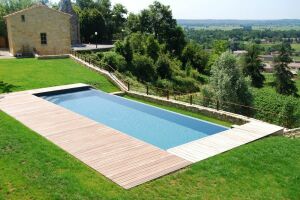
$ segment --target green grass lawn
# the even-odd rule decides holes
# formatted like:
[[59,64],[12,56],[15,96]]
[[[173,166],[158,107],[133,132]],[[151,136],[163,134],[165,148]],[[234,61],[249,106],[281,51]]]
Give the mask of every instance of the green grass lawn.
[[102,90],[106,92],[113,92],[118,91],[118,88],[111,83],[107,78],[88,69],[84,67],[70,59],[56,59],[48,60],[26,59],[9,59],[7,60],[0,60],[0,80],[5,82],[16,86],[15,91],[19,91],[40,88],[62,85],[68,84],[79,83],[86,83],[95,85],[97,88]]
[[295,49],[296,52],[300,52],[300,44],[296,43],[291,44],[292,48]]
[[233,124],[229,122],[224,121],[213,118],[207,116],[192,112],[184,110],[179,108],[174,108],[176,107],[162,105],[157,103],[153,103],[149,101],[143,100],[126,95],[125,98],[126,98],[137,101],[148,104],[154,106],[171,111],[179,113],[186,115],[203,120],[204,120],[217,124],[222,125],[227,127],[231,127]]
[[137,199],[230,199],[300,199],[300,139],[290,139],[282,137],[271,137],[258,141],[198,163],[180,171],[156,180],[126,191],[66,153],[57,147],[2,112],[0,112],[0,199],[126,199],[130,200]]
[[295,62],[299,62],[300,60],[300,56],[294,56],[292,57]]

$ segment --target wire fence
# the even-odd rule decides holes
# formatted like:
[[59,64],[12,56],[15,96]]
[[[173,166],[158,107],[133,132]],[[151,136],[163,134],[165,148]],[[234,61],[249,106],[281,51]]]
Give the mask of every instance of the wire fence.
[[195,93],[184,93],[173,90],[168,89],[160,88],[150,85],[146,85],[142,86],[140,84],[128,83],[128,90],[131,91],[142,93],[147,95],[151,95],[164,98],[168,100],[175,100],[181,102],[187,103],[191,105],[197,105],[219,110],[230,112],[237,114],[241,114],[249,117],[253,117],[257,113],[263,113],[269,116],[278,117],[279,113],[276,113],[271,111],[253,107],[251,106],[243,105],[231,102],[225,101],[221,101],[215,98],[205,97],[201,92]]

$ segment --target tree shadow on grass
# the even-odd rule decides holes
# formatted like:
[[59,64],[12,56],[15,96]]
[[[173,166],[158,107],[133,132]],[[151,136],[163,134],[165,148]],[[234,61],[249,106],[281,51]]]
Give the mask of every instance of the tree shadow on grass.
[[20,87],[12,84],[6,83],[2,81],[0,81],[0,93],[9,93],[13,91],[13,89]]

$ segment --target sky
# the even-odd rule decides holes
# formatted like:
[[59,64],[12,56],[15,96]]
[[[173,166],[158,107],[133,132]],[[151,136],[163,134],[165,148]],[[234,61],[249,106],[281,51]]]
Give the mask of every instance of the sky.
[[[168,5],[170,5],[173,12],[174,17],[178,19],[300,19],[300,0],[160,0],[161,3]],[[130,12],[138,13],[141,10],[147,7],[155,0],[111,0],[112,4],[119,3],[123,4]],[[60,0],[52,0],[56,2]]]

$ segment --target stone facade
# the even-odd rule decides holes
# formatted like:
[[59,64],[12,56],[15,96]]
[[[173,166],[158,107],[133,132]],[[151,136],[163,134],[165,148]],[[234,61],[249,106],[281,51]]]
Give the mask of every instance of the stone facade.
[[71,15],[52,9],[44,5],[35,5],[35,6],[13,13],[9,15],[5,16],[7,26],[9,45],[10,53],[14,55],[19,54],[29,54],[36,53],[40,55],[51,55],[66,54],[70,52],[71,48],[71,32],[70,21]]
[[72,6],[72,4],[70,0],[61,0],[59,10],[62,12],[68,13],[68,14],[72,15],[71,20],[70,18],[71,28],[71,41],[72,45],[77,45],[81,43],[80,38],[80,29],[79,20],[77,15],[74,10]]

